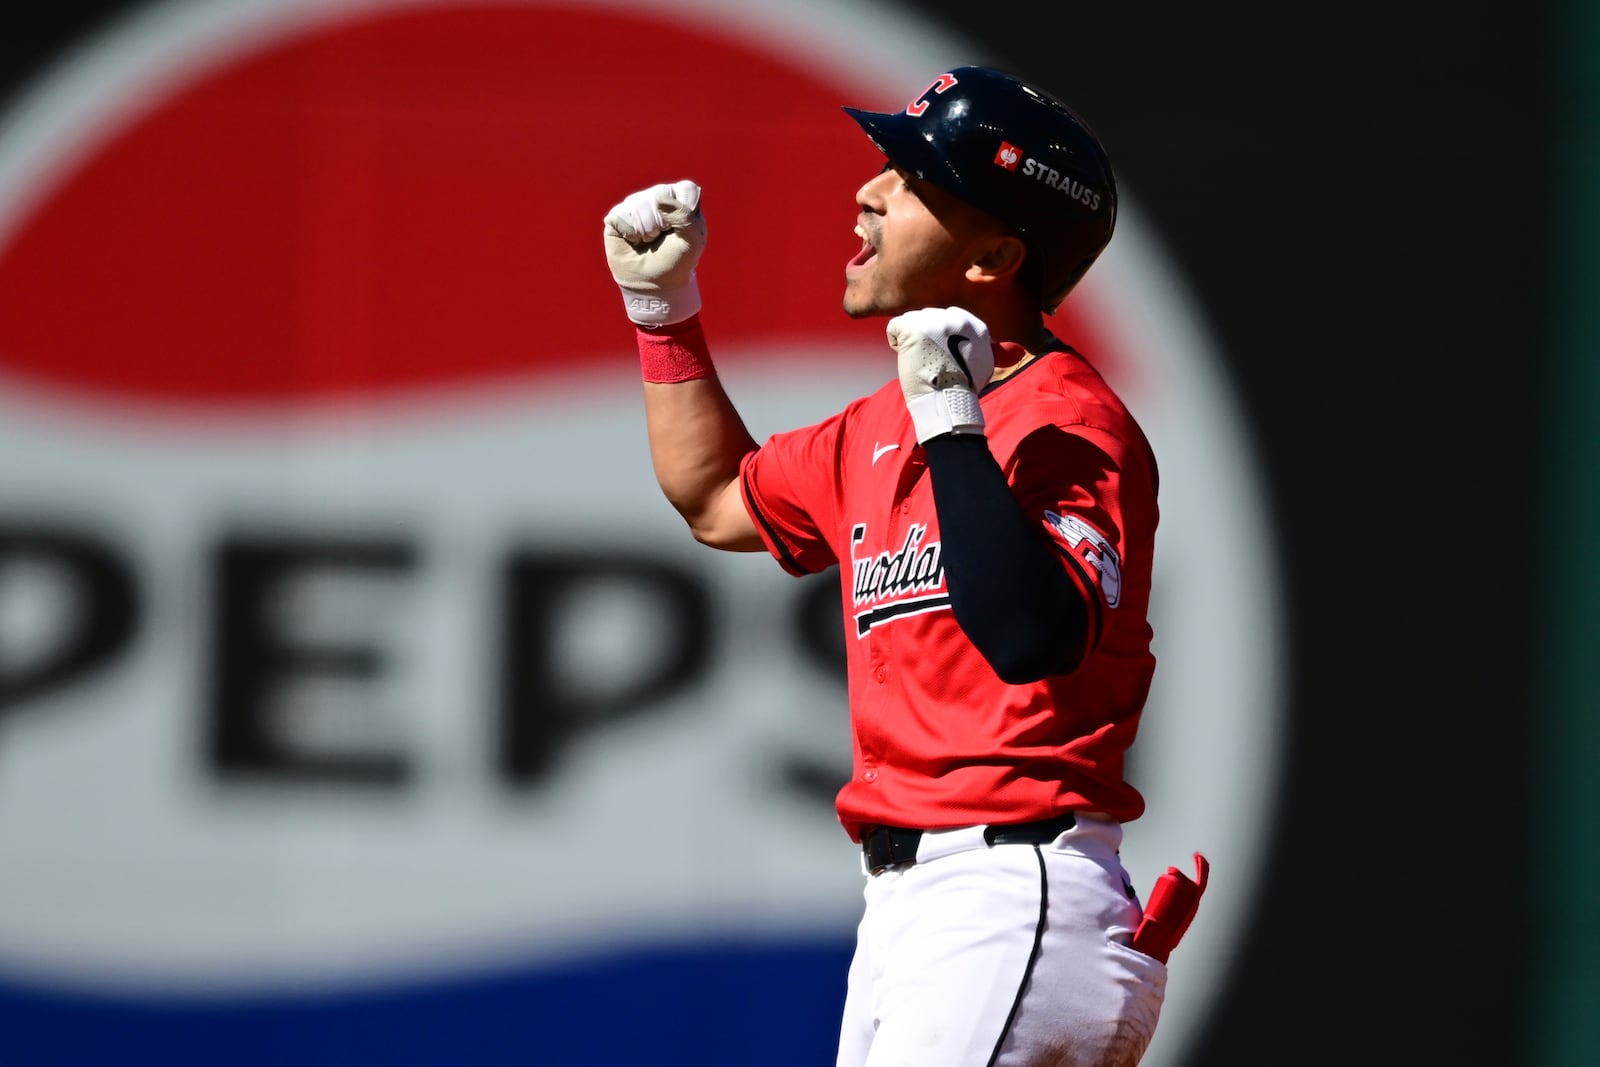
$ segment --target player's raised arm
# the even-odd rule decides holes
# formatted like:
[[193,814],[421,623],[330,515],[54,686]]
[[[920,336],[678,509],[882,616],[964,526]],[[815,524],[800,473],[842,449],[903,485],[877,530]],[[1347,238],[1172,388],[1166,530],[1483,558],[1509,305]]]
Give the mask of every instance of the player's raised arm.
[[609,267],[623,294],[629,319],[637,325],[649,445],[656,479],[668,500],[683,516],[697,540],[714,547],[737,551],[759,551],[763,546],[739,494],[738,479],[740,460],[757,446],[719,382],[699,320],[701,301],[694,270],[706,244],[706,223],[700,208],[701,189],[693,181],[654,185],[623,198],[604,218],[604,241]]

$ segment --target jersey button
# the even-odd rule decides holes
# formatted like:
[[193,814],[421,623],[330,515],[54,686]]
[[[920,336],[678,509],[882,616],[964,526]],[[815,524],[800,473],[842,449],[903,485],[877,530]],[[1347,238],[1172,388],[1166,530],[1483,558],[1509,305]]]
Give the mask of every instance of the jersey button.
[[873,676],[879,683],[885,682],[888,674],[886,668],[880,665],[874,669]]
[[876,780],[878,776],[878,772],[875,770],[868,770],[862,774],[863,781],[871,783]]

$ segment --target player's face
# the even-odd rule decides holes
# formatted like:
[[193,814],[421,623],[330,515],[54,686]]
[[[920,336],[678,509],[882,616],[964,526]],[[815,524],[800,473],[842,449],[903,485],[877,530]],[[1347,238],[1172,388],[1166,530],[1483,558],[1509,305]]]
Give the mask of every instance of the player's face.
[[863,185],[855,195],[859,210],[857,231],[864,245],[845,267],[844,309],[851,317],[890,316],[923,307],[962,305],[976,244],[995,230],[994,221],[940,189],[890,165]]

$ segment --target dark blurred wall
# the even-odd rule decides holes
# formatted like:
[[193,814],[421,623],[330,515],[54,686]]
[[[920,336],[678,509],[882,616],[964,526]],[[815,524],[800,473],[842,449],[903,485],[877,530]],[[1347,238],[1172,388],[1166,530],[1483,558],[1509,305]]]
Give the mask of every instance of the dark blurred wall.
[[[1194,1065],[1521,1064],[1525,1004],[1532,991],[1529,774],[1532,591],[1518,529],[1536,507],[1538,389],[1551,343],[1546,317],[1551,254],[1544,203],[1552,181],[1552,5],[1420,2],[1301,8],[1255,2],[1215,5],[959,4],[943,0],[906,9],[938,19],[994,61],[1037,79],[1083,111],[1108,142],[1125,183],[1187,274],[1243,398],[1274,498],[1292,609],[1292,765],[1269,891],[1245,955]],[[0,92],[11,92],[66,45],[129,4],[55,3],[7,17],[0,39]]]

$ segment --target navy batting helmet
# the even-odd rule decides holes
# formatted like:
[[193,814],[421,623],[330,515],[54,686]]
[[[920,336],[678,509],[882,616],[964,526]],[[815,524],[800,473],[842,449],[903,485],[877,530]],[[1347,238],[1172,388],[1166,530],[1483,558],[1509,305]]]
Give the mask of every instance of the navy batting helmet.
[[1109,242],[1115,223],[1117,200],[1114,172],[1098,137],[1080,117],[1055,98],[1000,70],[966,65],[942,74],[900,113],[879,113],[844,107],[893,164],[999,219],[1022,236],[1036,258],[1042,309],[1052,313]]

